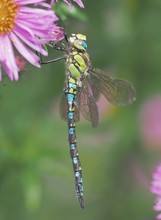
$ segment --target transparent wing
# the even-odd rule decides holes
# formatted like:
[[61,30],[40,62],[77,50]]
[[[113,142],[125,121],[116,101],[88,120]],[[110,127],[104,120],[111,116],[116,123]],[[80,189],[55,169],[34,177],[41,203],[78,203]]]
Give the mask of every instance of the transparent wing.
[[76,102],[80,109],[80,111],[83,117],[87,120],[91,122],[93,127],[96,127],[98,124],[99,120],[98,109],[94,98],[90,93],[89,88],[87,84],[83,84],[83,86],[80,90],[77,96],[76,101]]
[[98,91],[100,91],[111,104],[118,106],[131,104],[136,98],[136,93],[134,88],[132,84],[128,81],[112,77],[108,75],[104,72],[98,69],[91,69],[90,76],[89,74],[88,80],[89,84],[95,86],[95,90]]
[[86,79],[88,83],[90,86],[90,90],[94,99],[97,101],[98,100],[100,96],[100,92],[95,85],[93,81],[89,81],[87,76],[87,79]]
[[[68,108],[67,99],[65,95],[63,95],[60,102],[59,109],[60,114],[61,118],[67,120],[67,116]],[[75,102],[75,113],[74,118],[76,122],[79,121],[80,117],[80,113],[79,108]]]

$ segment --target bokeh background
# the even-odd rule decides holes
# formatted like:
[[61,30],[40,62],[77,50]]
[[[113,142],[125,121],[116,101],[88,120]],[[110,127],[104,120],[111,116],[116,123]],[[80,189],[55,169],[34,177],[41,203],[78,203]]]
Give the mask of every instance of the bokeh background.
[[[75,197],[74,180],[67,138],[67,124],[59,117],[59,101],[63,92],[65,66],[63,62],[45,65],[39,70],[29,65],[25,67],[18,82],[10,82],[6,77],[0,86],[0,211],[0,220],[60,220],[64,219],[103,220],[107,219],[114,220],[118,219],[131,220],[150,220],[156,218],[153,210],[154,198],[149,189],[150,187],[151,175],[155,167],[161,160],[161,34],[161,0],[155,0],[102,0],[96,1],[88,0],[84,1],[85,9],[79,10],[71,16],[69,12],[66,21],[59,23],[65,27],[67,33],[83,33],[87,35],[88,49],[93,66],[109,72],[114,76],[130,80],[135,86],[137,93],[137,99],[132,106],[120,107],[112,107],[102,96],[98,103],[100,114],[100,123],[98,128],[92,128],[90,124],[83,119],[77,124],[77,140],[83,169],[85,204],[85,208],[82,212]],[[60,57],[62,53],[49,48],[49,58]]]

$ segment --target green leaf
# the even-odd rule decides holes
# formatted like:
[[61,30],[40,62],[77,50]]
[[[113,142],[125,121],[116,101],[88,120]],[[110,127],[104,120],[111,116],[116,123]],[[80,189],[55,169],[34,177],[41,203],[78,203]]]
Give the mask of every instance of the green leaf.
[[80,9],[74,6],[69,7],[67,4],[63,3],[58,3],[60,4],[54,4],[53,11],[54,9],[55,13],[62,19],[60,20],[66,21],[68,16],[73,17],[82,21],[86,21],[87,19],[87,15],[86,17],[85,13],[82,12],[82,9]]

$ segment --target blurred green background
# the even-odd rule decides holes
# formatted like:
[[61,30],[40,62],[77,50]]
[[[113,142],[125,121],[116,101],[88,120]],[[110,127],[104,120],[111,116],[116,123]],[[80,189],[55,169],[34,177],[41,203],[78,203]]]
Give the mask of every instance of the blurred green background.
[[[63,92],[65,65],[61,61],[55,64],[45,65],[40,69],[27,65],[18,82],[10,82],[6,78],[0,87],[0,115],[1,119],[0,128],[0,220],[60,220],[65,219],[102,220],[107,219],[114,220],[118,219],[131,220],[150,220],[156,218],[153,210],[154,198],[149,189],[151,178],[151,174],[155,166],[161,159],[161,142],[160,138],[161,128],[161,109],[158,113],[154,110],[161,108],[161,7],[161,0],[102,0],[98,1],[84,0],[85,8],[79,11],[84,14],[73,17],[69,15],[64,25],[68,34],[73,33],[83,33],[87,35],[88,49],[93,66],[111,72],[112,75],[129,80],[134,84],[137,92],[137,100],[133,105],[117,108],[112,106],[103,99],[98,103],[100,111],[100,123],[98,128],[92,128],[90,124],[83,119],[77,125],[77,138],[80,156],[83,169],[85,204],[85,209],[81,211],[75,195],[73,172],[69,152],[67,133],[67,125],[59,116],[59,101]],[[61,56],[61,53],[49,48],[50,55],[48,59]]]

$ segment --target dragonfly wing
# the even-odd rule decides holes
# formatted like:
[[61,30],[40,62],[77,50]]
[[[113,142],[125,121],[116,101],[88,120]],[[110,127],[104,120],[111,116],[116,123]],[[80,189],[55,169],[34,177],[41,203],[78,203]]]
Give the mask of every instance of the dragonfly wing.
[[87,78],[88,83],[90,86],[90,88],[89,88],[91,92],[94,99],[97,100],[98,100],[100,96],[100,92],[96,86],[95,85],[93,81],[92,82],[88,76]]
[[83,86],[79,92],[77,98],[76,97],[76,102],[77,102],[80,109],[80,111],[83,117],[87,120],[91,122],[93,127],[96,127],[98,125],[99,119],[98,110],[94,97],[91,95],[87,84]]
[[97,88],[97,90],[101,92],[110,103],[117,106],[127,105],[132,103],[136,98],[136,93],[134,88],[132,84],[128,81],[112,77],[108,75],[102,71],[98,69],[92,69],[90,73],[90,79],[89,79],[93,85]]
[[[67,120],[68,105],[66,96],[64,94],[61,99],[59,109],[60,115],[62,119]],[[80,117],[80,113],[78,105],[75,103],[75,113],[74,118],[76,122],[79,121]]]

